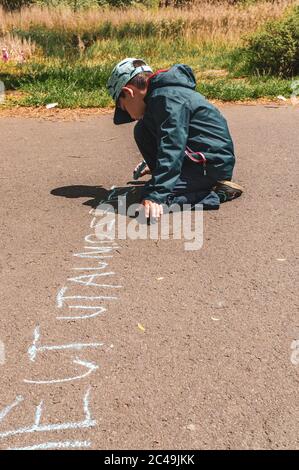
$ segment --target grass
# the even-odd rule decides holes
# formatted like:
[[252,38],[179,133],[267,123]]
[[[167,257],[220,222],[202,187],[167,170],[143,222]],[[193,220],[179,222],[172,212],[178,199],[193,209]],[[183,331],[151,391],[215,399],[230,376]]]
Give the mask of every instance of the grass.
[[[190,11],[180,11],[173,9],[156,12],[152,11],[130,10],[120,14],[113,11],[102,11],[101,16],[98,10],[89,10],[76,14],[67,9],[43,10],[36,8],[8,15],[0,11],[1,28],[0,47],[10,43],[11,50],[20,51],[23,45],[27,59],[26,63],[18,63],[17,53],[9,63],[0,65],[0,78],[4,83],[7,90],[16,90],[18,94],[10,94],[2,106],[43,106],[51,102],[58,102],[60,108],[93,107],[107,107],[113,104],[106,90],[106,82],[115,63],[126,56],[142,57],[150,63],[154,69],[169,67],[175,63],[186,63],[192,67],[197,77],[197,89],[208,98],[229,101],[274,97],[279,94],[291,96],[291,81],[267,76],[243,77],[241,71],[242,57],[238,52],[244,37],[244,32],[255,31],[257,27],[269,18],[277,17],[295,2],[284,0],[269,7],[269,3],[263,1],[257,5],[236,8],[224,3],[217,6],[207,3]],[[13,38],[17,44],[14,49]]]
[[292,91],[290,85],[291,84],[289,80],[270,77],[259,78],[255,77],[237,80],[233,79],[219,79],[201,82],[197,89],[207,98],[210,99],[218,99],[224,101],[234,101],[255,100],[261,98],[274,98],[281,94],[286,97],[290,96]]
[[[110,66],[97,65],[82,63],[71,64],[65,63],[58,63],[54,65],[50,62],[49,64],[39,63],[28,64],[20,70],[20,66],[13,69],[7,65],[6,73],[0,73],[0,79],[4,81],[10,89],[21,91],[24,94],[15,98],[13,94],[6,102],[6,106],[12,106],[16,104],[23,106],[43,106],[51,102],[58,102],[60,108],[93,107],[110,107],[113,103],[105,87],[110,71]],[[253,99],[264,97],[274,97],[280,94],[287,96],[291,95],[290,81],[271,77],[251,77],[235,78],[229,74],[221,79],[211,71],[205,76],[203,68],[197,67],[197,90],[210,99],[217,99],[225,101],[231,101]],[[219,63],[213,55],[213,61],[207,64],[207,56],[203,60],[207,65]]]

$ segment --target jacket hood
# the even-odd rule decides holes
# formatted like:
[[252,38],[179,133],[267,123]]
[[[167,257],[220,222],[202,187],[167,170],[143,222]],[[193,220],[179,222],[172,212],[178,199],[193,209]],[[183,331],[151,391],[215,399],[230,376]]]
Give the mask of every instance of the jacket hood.
[[[144,98],[144,101],[146,104],[149,97],[155,89],[171,86],[183,87],[195,90],[196,86],[196,80],[192,70],[188,65],[180,64],[176,64],[169,69],[159,70],[151,75],[148,82],[148,88],[147,93]],[[116,106],[113,120],[115,125],[127,123],[134,121],[127,112]]]
[[148,91],[146,97],[150,95],[155,89],[163,87],[172,86],[176,86],[185,87],[194,90],[196,86],[196,80],[192,70],[188,65],[181,64],[177,64],[166,70],[160,70],[155,73],[149,78]]

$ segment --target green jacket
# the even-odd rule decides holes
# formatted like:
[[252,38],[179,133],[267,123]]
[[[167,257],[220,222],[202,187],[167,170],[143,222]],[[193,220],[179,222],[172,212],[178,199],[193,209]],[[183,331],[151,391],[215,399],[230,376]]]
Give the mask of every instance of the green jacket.
[[[220,112],[199,93],[195,91],[196,83],[194,75],[190,67],[182,64],[178,64],[165,71],[159,71],[150,78],[147,93],[145,97],[146,109],[143,119],[144,123],[156,138],[158,148],[156,166],[151,179],[145,184],[143,197],[163,204],[174,187],[177,179],[180,175],[185,156],[186,146],[194,152],[202,152],[206,160],[206,175],[215,180],[231,179],[233,169],[235,161],[233,144],[226,120]],[[203,176],[205,168],[201,164]]]

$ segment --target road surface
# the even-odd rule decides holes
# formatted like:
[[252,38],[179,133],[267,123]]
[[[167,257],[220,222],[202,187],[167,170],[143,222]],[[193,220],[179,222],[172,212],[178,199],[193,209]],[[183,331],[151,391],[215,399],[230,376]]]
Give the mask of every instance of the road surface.
[[140,156],[133,140],[132,125],[113,127],[111,115],[86,117],[81,121],[51,122],[40,119],[0,118],[1,151],[1,269],[0,372],[0,448],[165,449],[299,449],[299,340],[299,326],[296,278],[298,235],[298,183],[299,109],[291,106],[222,106],[234,140],[237,159],[235,180],[245,187],[245,196],[221,206],[220,211],[204,212],[204,241],[201,250],[185,251],[183,240],[119,240],[109,253],[95,248],[103,245],[93,242],[97,219],[93,210],[113,185],[125,187]]

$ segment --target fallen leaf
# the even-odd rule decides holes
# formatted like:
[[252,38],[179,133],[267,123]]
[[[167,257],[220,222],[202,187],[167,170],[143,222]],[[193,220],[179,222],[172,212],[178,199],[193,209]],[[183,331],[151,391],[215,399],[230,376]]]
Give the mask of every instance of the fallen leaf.
[[145,330],[145,329],[142,324],[138,323],[138,325],[137,325],[140,330],[144,332]]
[[191,431],[195,431],[196,430],[196,426],[194,424],[190,424],[186,426],[186,429]]
[[226,307],[225,306],[225,301],[218,301],[214,307],[218,309]]

